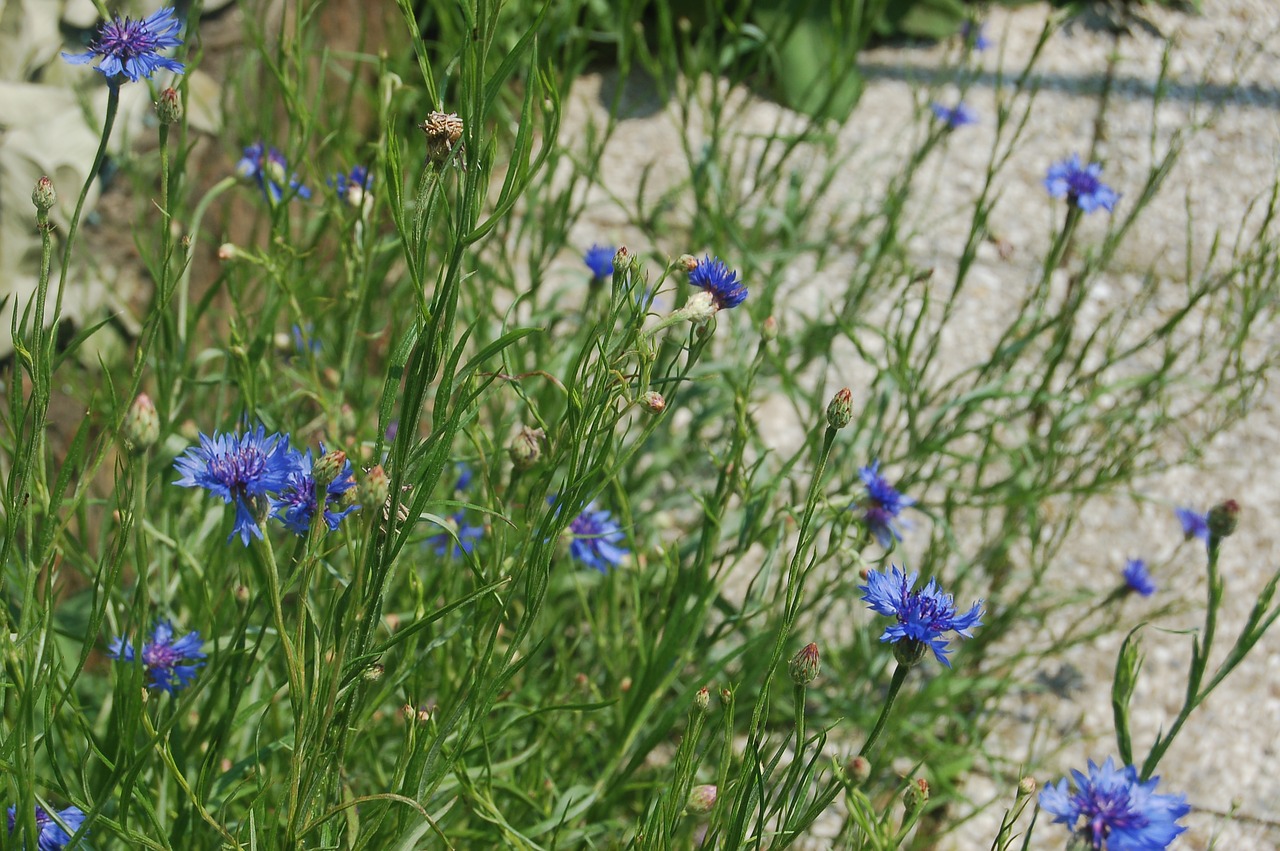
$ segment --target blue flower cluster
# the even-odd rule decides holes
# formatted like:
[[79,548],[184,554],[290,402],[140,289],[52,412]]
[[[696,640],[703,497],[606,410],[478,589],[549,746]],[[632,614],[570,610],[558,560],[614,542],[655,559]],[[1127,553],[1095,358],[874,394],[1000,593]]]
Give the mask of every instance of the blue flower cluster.
[[189,449],[175,460],[174,465],[181,477],[174,483],[180,486],[204,488],[235,507],[235,521],[228,542],[238,534],[246,547],[252,537],[263,538],[260,521],[270,513],[296,534],[305,535],[318,511],[330,530],[336,529],[341,519],[359,507],[354,505],[343,506],[345,495],[356,485],[350,463],[343,458],[340,470],[325,487],[323,506],[317,494],[310,449],[304,453],[290,447],[288,435],[268,434],[261,424],[256,430],[240,434],[200,435],[200,445]]
[[893,543],[894,539],[903,540],[896,521],[903,509],[914,504],[915,500],[902,494],[883,477],[879,473],[879,459],[860,469],[859,473],[867,490],[867,494],[863,503],[865,524],[880,545],[887,548]]
[[299,197],[306,199],[311,198],[311,190],[300,182],[295,175],[289,171],[286,157],[276,148],[266,146],[263,142],[259,141],[244,148],[242,158],[237,162],[236,172],[242,179],[254,181],[273,204],[279,203],[284,196],[284,184],[288,184],[289,189]]
[[[35,821],[39,833],[37,844],[39,851],[60,851],[70,843],[72,836],[54,820],[53,816],[42,807],[38,806],[35,809]],[[71,806],[57,812],[57,818],[75,833],[79,831],[85,819],[85,814],[79,807]],[[8,833],[12,834],[16,824],[16,808],[11,805],[8,809]]]
[[570,524],[569,529],[571,534],[570,553],[573,558],[587,566],[604,573],[623,564],[629,554],[629,550],[620,545],[625,539],[625,534],[619,524],[612,519],[609,511],[597,509],[594,502],[586,507]]
[[896,622],[885,629],[880,638],[881,642],[901,643],[903,659],[918,661],[926,648],[931,649],[939,662],[949,667],[947,643],[941,636],[952,631],[963,637],[972,637],[971,630],[981,624],[981,601],[976,602],[968,612],[958,616],[953,597],[943,592],[934,578],[920,590],[913,590],[919,575],[915,572],[905,573],[892,565],[890,574],[868,571],[866,584],[858,587],[864,592],[862,598],[875,613],[894,618]]
[[171,622],[162,619],[154,626],[150,640],[143,645],[140,653],[136,652],[132,642],[120,637],[113,639],[108,652],[112,658],[132,663],[140,658],[150,677],[149,687],[172,694],[188,685],[206,656],[201,650],[202,643],[198,631],[193,631],[176,640]]
[[1123,571],[1123,577],[1128,589],[1142,596],[1150,596],[1155,592],[1156,588],[1154,581],[1150,575],[1146,562],[1140,559],[1129,559]]
[[1073,794],[1067,779],[1046,786],[1039,796],[1040,808],[1054,816],[1054,823],[1064,823],[1081,842],[1070,847],[1091,848],[1100,851],[1163,851],[1185,828],[1175,823],[1190,811],[1184,795],[1155,794],[1158,777],[1142,782],[1133,766],[1118,768],[1109,757],[1102,767],[1088,761],[1088,775],[1072,769],[1075,790]]
[[175,18],[175,9],[166,7],[141,20],[114,18],[100,26],[98,37],[91,43],[87,52],[80,54],[61,54],[71,64],[86,64],[100,59],[97,69],[114,85],[123,77],[135,82],[144,78],[148,79],[161,68],[180,74],[185,71],[182,63],[162,55],[161,51],[179,46],[184,42],[175,36],[181,25]]
[[935,102],[931,104],[931,109],[935,117],[945,125],[947,129],[956,129],[964,126],[980,123],[976,112],[962,102],[953,107],[948,107],[940,103]]

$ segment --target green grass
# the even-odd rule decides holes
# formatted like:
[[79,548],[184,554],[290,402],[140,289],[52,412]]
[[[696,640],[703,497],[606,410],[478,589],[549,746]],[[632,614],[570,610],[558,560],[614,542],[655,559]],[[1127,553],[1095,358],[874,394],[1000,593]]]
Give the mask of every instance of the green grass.
[[[1001,700],[1030,687],[1030,669],[1079,644],[1136,628],[1113,586],[1082,590],[1064,603],[1045,585],[1085,504],[1181,460],[1248,411],[1277,354],[1264,335],[1280,284],[1274,185],[1258,199],[1264,220],[1182,281],[1182,306],[1151,319],[1159,278],[1147,274],[1138,297],[1088,324],[1078,320],[1090,283],[1104,279],[1183,148],[1177,135],[1094,240],[1077,234],[1078,215],[1058,201],[1038,273],[1006,282],[1017,298],[989,347],[958,363],[942,341],[960,323],[970,272],[1037,97],[1032,67],[1002,75],[994,144],[963,247],[946,275],[921,268],[907,247],[925,168],[952,137],[925,116],[885,193],[831,214],[833,184],[856,179],[822,99],[795,127],[748,139],[715,76],[758,83],[771,68],[768,37],[737,10],[708,9],[717,26],[683,27],[669,4],[627,4],[605,17],[591,3],[457,9],[402,0],[389,45],[348,53],[325,48],[312,3],[280,34],[266,32],[247,3],[245,47],[227,78],[228,128],[216,142],[228,159],[257,139],[282,151],[313,197],[272,199],[250,180],[201,187],[190,173],[186,122],[160,128],[158,150],[121,163],[137,200],[133,236],[154,288],[141,332],[123,361],[88,369],[73,356],[95,334],[21,305],[1,422],[4,587],[4,797],[22,813],[74,804],[88,814],[85,847],[163,849],[689,847],[697,831],[714,848],[784,847],[833,812],[844,848],[931,847],[976,809],[963,784],[973,771],[994,776],[1010,814],[996,847],[1013,847],[1035,798],[1016,794],[1018,778],[1056,750],[1048,741],[1026,763],[991,738]],[[301,448],[341,450],[353,461],[361,507],[330,532],[318,521],[301,537],[268,520],[263,541],[230,540],[234,511],[206,491],[176,487],[173,461],[204,433],[245,431],[260,422]],[[602,61],[648,80],[684,126],[684,169],[646,186],[619,185],[601,167],[606,145],[622,133],[623,83],[602,92],[610,118],[561,134],[567,92],[578,76]],[[952,642],[954,667],[899,665],[857,587],[892,563],[937,578],[962,608],[982,598],[986,617],[971,639]],[[202,636],[206,664],[174,695],[148,688],[143,668],[106,657],[115,636],[141,641],[159,618]],[[1221,601],[1215,536],[1185,715],[1200,704],[1276,618],[1271,584],[1221,669],[1206,667]],[[694,295],[678,257],[719,255],[752,290],[746,302],[703,323],[658,323]],[[881,548],[863,521],[861,468],[877,458],[897,488],[917,498],[905,547]],[[589,190],[601,191],[641,236],[601,283],[580,264]],[[619,523],[630,559],[602,573],[573,560],[565,529],[593,502]],[[1145,755],[1126,733],[1137,646],[1131,632],[1113,693],[1119,753],[1149,777],[1182,719]],[[821,316],[793,311],[779,282],[799,264],[840,283]],[[431,161],[419,123],[433,109],[457,114],[465,127],[455,148]],[[794,451],[780,451],[762,436],[763,401],[784,404],[805,430]],[[374,174],[368,207],[345,205],[324,182],[360,163]],[[851,352],[857,359],[851,423],[834,429],[825,411]],[[55,396],[86,412],[67,447],[47,439]],[[812,639],[820,646],[823,674],[809,685],[793,684],[787,662]],[[160,430],[149,446],[125,419],[139,391],[154,399]],[[230,203],[251,213],[251,232],[214,262]],[[903,809],[900,762],[930,785],[928,802]],[[719,791],[708,814],[685,812],[690,789],[713,783]],[[1081,615],[1067,635],[1041,629],[1066,606]],[[451,551],[460,524],[484,529],[469,553]],[[855,781],[844,763],[865,749],[871,774]],[[954,80],[971,80],[970,56],[957,53]],[[17,831],[35,848],[37,825],[20,816]],[[76,219],[56,245],[75,255]],[[454,489],[460,463],[473,473],[469,487]],[[660,413],[640,403],[650,391],[664,397]],[[863,43],[853,15],[840,35]],[[293,345],[294,325],[320,346]],[[520,445],[522,426],[546,435]]]

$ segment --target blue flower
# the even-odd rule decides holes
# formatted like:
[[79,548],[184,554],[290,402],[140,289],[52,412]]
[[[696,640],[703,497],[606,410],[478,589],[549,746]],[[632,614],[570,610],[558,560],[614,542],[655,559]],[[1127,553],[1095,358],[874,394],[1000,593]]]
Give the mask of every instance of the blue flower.
[[570,545],[570,555],[580,562],[603,573],[622,564],[629,554],[629,550],[618,545],[625,540],[625,535],[620,526],[612,520],[610,512],[596,509],[593,502],[570,523],[569,530],[573,539]]
[[1141,783],[1135,768],[1130,765],[1118,770],[1109,757],[1101,767],[1088,761],[1088,776],[1072,769],[1076,792],[1071,794],[1067,778],[1046,786],[1039,798],[1041,809],[1055,816],[1054,823],[1064,823],[1078,837],[1100,851],[1163,851],[1185,828],[1175,822],[1190,811],[1184,795],[1155,794],[1158,776]]
[[464,462],[456,462],[454,467],[458,475],[453,488],[455,492],[460,492],[468,489],[473,478],[473,473],[468,464]]
[[174,483],[184,487],[202,487],[236,506],[235,522],[228,542],[238,534],[247,547],[251,535],[261,539],[264,535],[256,520],[252,504],[285,487],[293,465],[289,457],[288,437],[276,434],[266,435],[264,426],[259,425],[257,429],[242,435],[214,433],[213,438],[200,434],[200,446],[190,448],[173,463],[181,478]]
[[259,141],[243,149],[243,156],[236,164],[236,172],[242,179],[255,181],[272,203],[279,203],[284,195],[283,184],[287,181],[291,190],[304,199],[311,198],[311,191],[289,172],[286,157],[275,147],[267,148]]
[[733,308],[743,303],[748,295],[748,289],[737,280],[737,272],[729,270],[726,264],[718,258],[706,257],[688,274],[689,284],[701,288],[710,294],[717,310]]
[[1189,508],[1179,507],[1174,511],[1181,524],[1185,540],[1189,541],[1196,537],[1207,542],[1209,535],[1207,515],[1199,513]]
[[[305,535],[309,532],[312,520],[319,506],[317,497],[315,480],[312,473],[312,454],[309,448],[304,454],[295,450],[289,454],[290,469],[287,474],[285,486],[281,489],[279,495],[271,498],[272,516],[281,521],[286,528],[298,535]],[[343,508],[341,504],[343,495],[356,486],[350,461],[344,461],[341,472],[327,485],[323,513],[324,521],[330,531],[336,530],[342,519],[360,506],[353,505]],[[325,449],[321,446],[322,455]]]
[[912,590],[919,575],[915,572],[905,574],[892,564],[892,574],[886,575],[873,570],[868,572],[866,585],[858,586],[864,593],[862,598],[876,613],[895,618],[896,623],[887,628],[880,638],[881,642],[904,643],[902,653],[908,660],[918,661],[926,647],[932,649],[938,661],[949,667],[947,643],[942,637],[943,633],[953,631],[963,637],[971,637],[970,629],[981,625],[981,601],[976,602],[966,614],[957,616],[953,596],[943,593],[934,578],[920,591]]
[[955,129],[963,126],[980,123],[976,112],[961,102],[951,109],[939,103],[935,102],[931,104],[931,109],[937,119],[944,123],[947,129]]
[[1093,163],[1083,167],[1078,154],[1073,154],[1070,159],[1051,165],[1044,182],[1051,197],[1065,197],[1069,203],[1085,213],[1101,208],[1111,212],[1119,197],[1113,189],[1100,181],[1101,164]]
[[868,466],[859,469],[859,473],[867,489],[865,504],[864,522],[881,546],[887,548],[893,543],[893,539],[903,540],[895,520],[903,509],[914,504],[915,500],[900,493],[879,474],[879,459]]
[[612,247],[593,244],[586,252],[583,258],[584,263],[590,270],[594,279],[600,281],[612,274],[614,269],[613,264],[616,253],[616,249]]
[[1150,575],[1145,561],[1138,559],[1128,559],[1123,572],[1123,578],[1128,588],[1144,597],[1152,595],[1156,591],[1156,586]]
[[[171,623],[163,619],[155,625],[150,640],[142,646],[141,659],[151,678],[149,686],[172,694],[188,685],[203,662],[198,661],[207,657],[200,649],[202,643],[198,632],[194,631],[176,640]],[[109,655],[113,658],[127,662],[134,662],[137,655],[131,642],[122,638],[114,638],[110,646]],[[178,664],[186,660],[195,664]]]
[[316,354],[322,349],[321,341],[314,336],[314,323],[307,323],[305,327],[295,323],[291,329],[296,351],[298,355]]
[[87,53],[77,54],[62,53],[63,58],[73,64],[87,64],[97,59],[102,59],[96,68],[114,83],[120,75],[132,81],[149,78],[161,67],[179,74],[185,72],[182,63],[162,55],[160,51],[179,46],[183,42],[175,36],[181,25],[174,17],[175,9],[166,7],[141,20],[115,18],[101,25],[97,38],[90,45]]
[[984,51],[991,46],[991,42],[984,34],[985,24],[967,21],[962,25],[961,36],[966,43],[971,45],[974,50],[979,52]]
[[[71,835],[53,820],[53,816],[42,807],[37,805],[35,809],[35,822],[39,833],[37,844],[39,851],[60,851],[73,839]],[[57,813],[57,817],[74,833],[79,831],[85,819],[84,811],[75,806],[70,806]],[[14,831],[16,819],[16,808],[12,805],[8,809],[8,830],[10,835]]]
[[362,205],[365,193],[372,187],[372,175],[367,168],[361,165],[356,165],[347,173],[338,173],[329,182],[333,186],[338,197],[345,204],[358,207]]
[[458,557],[463,553],[471,553],[477,541],[483,537],[484,526],[473,526],[465,524],[465,516],[463,512],[458,512],[451,515],[448,519],[450,523],[456,530],[456,541],[448,532],[443,531],[426,539],[426,543],[431,546],[436,554],[442,556],[450,554],[454,557]]

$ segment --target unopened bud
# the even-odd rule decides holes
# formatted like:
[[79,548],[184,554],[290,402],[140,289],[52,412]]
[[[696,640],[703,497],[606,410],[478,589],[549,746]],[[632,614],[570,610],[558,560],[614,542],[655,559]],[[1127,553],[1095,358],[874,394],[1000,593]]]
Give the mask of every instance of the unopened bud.
[[912,815],[922,808],[928,801],[930,792],[928,782],[923,778],[916,778],[909,785],[903,796],[903,801],[907,816]]
[[341,475],[347,463],[347,456],[342,450],[334,450],[325,453],[315,463],[312,468],[312,475],[317,491],[321,491],[325,489]]
[[706,713],[709,709],[709,692],[708,688],[704,686],[695,693],[693,701],[695,707],[699,712]]
[[1027,776],[1020,779],[1017,786],[1017,798],[1025,798],[1034,795],[1037,789],[1037,783],[1034,777]]
[[380,464],[370,469],[366,474],[358,489],[361,504],[368,506],[381,506],[385,504],[389,495],[390,487],[390,480],[385,470]]
[[1220,540],[1230,536],[1237,530],[1240,505],[1233,499],[1229,499],[1215,506],[1209,510],[1207,517],[1207,524],[1211,540]]
[[681,317],[695,323],[702,323],[714,316],[718,309],[712,293],[706,290],[700,290],[691,296],[680,311]]
[[677,259],[675,267],[686,272],[691,272],[698,267],[699,263],[697,258],[690,254],[683,254]]
[[655,391],[649,391],[641,395],[639,401],[640,405],[648,412],[654,414],[662,413],[666,407],[666,402],[663,396],[659,393]]
[[826,413],[828,425],[833,430],[843,429],[849,424],[852,418],[852,394],[850,388],[846,387],[838,391],[831,400]]
[[222,243],[217,250],[217,257],[219,261],[226,262],[233,260],[238,256],[239,252],[238,247],[231,243]]
[[714,808],[718,794],[717,786],[712,784],[694,786],[690,792],[685,809],[686,813],[698,815],[708,813]]
[[850,782],[855,786],[860,786],[868,780],[871,772],[871,765],[868,759],[864,756],[860,755],[856,755],[847,762],[845,768],[846,774]]
[[530,469],[540,460],[542,452],[542,443],[545,438],[545,433],[543,429],[523,426],[512,439],[508,447],[508,452],[514,468],[520,472]]
[[238,584],[233,591],[233,596],[237,603],[242,605],[248,603],[251,597],[251,593],[248,587],[242,584]]
[[419,127],[427,136],[427,161],[437,165],[444,163],[460,140],[464,129],[464,123],[456,113],[445,113],[433,110]]
[[766,342],[770,342],[776,339],[778,335],[778,324],[776,318],[771,315],[764,320],[761,329],[761,336]]
[[123,425],[125,440],[134,448],[140,450],[148,448],[155,444],[159,437],[160,421],[154,404],[147,394],[139,393],[128,410]]
[[51,179],[47,176],[42,176],[37,181],[32,194],[32,202],[39,213],[47,213],[56,203],[56,193]]
[[789,672],[792,680],[796,685],[807,686],[815,680],[820,671],[820,664],[819,651],[816,643],[809,643],[794,656],[789,665]]
[[157,117],[161,124],[170,125],[179,123],[182,117],[182,107],[179,95],[173,87],[162,90],[156,103]]

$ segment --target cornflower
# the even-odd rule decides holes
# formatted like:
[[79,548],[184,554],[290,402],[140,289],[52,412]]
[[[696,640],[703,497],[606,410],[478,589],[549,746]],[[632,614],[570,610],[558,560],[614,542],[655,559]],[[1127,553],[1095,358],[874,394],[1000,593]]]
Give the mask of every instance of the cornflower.
[[242,435],[214,433],[213,438],[199,434],[200,446],[188,448],[184,454],[175,459],[174,466],[181,476],[174,484],[185,487],[201,487],[223,498],[225,504],[236,503],[235,522],[228,542],[238,534],[247,547],[251,535],[261,539],[263,534],[256,518],[256,510],[267,496],[284,488],[293,469],[287,436],[276,434],[266,435],[264,426],[259,425],[257,429]]
[[294,174],[289,173],[286,157],[275,147],[268,148],[260,141],[243,148],[243,156],[236,164],[236,172],[242,179],[255,181],[272,203],[279,203],[284,195],[283,184],[287,182],[290,188],[299,197],[306,199],[311,198],[311,190],[301,183]]
[[879,459],[867,466],[860,468],[859,473],[867,490],[867,495],[864,504],[864,521],[880,546],[887,548],[891,546],[894,539],[902,540],[902,536],[895,521],[904,508],[914,504],[915,500],[902,494],[879,474]]
[[1083,165],[1078,154],[1073,154],[1070,159],[1052,165],[1049,169],[1044,183],[1051,197],[1067,199],[1068,203],[1087,214],[1101,208],[1111,212],[1119,196],[1112,188],[1101,182],[1099,177],[1102,167],[1099,163]]
[[97,69],[113,84],[118,83],[121,76],[133,81],[151,77],[157,70],[163,68],[178,74],[185,72],[182,63],[162,55],[160,51],[179,46],[184,43],[175,36],[181,25],[174,17],[176,11],[168,6],[141,20],[115,17],[101,25],[96,39],[90,43],[88,51],[80,54],[61,53],[64,60],[72,64],[86,64],[100,59]]
[[748,296],[748,290],[737,278],[737,272],[730,270],[724,262],[717,257],[705,256],[688,274],[689,284],[700,288],[710,295],[712,303],[717,310],[734,308],[743,303]]
[[[162,619],[155,625],[150,640],[144,644],[140,654],[136,654],[132,643],[124,638],[116,637],[110,645],[109,654],[112,658],[132,663],[139,655],[151,678],[149,687],[165,691],[172,695],[189,684],[206,655],[200,649],[202,644],[198,631],[193,631],[175,641],[171,622]],[[179,664],[185,660],[193,664]]]
[[949,131],[965,126],[980,123],[977,113],[962,102],[953,107],[949,107],[937,102],[931,103],[931,109],[936,118],[944,124]]
[[1156,586],[1150,575],[1145,561],[1138,559],[1129,559],[1123,571],[1123,577],[1128,589],[1145,597],[1150,596],[1155,592]]
[[862,598],[875,613],[894,618],[896,622],[887,628],[880,637],[880,641],[899,644],[894,653],[902,664],[914,665],[921,659],[926,648],[931,649],[939,662],[949,667],[947,643],[941,636],[951,630],[962,637],[972,637],[971,630],[981,624],[981,601],[976,602],[966,614],[957,615],[953,597],[942,592],[934,578],[921,590],[913,590],[918,577],[916,572],[905,574],[893,565],[891,575],[869,570],[866,584],[858,587],[864,592]]
[[569,530],[573,537],[570,547],[570,555],[580,562],[603,573],[622,564],[629,554],[629,550],[618,545],[626,538],[620,526],[612,520],[610,512],[596,509],[593,502],[570,523]]
[[1184,540],[1188,541],[1197,538],[1207,542],[1209,535],[1207,516],[1185,507],[1179,507],[1174,510],[1180,522],[1184,536]]
[[584,254],[583,261],[592,273],[593,280],[601,281],[613,274],[616,248],[594,244]]
[[[305,453],[294,450],[289,455],[290,469],[279,495],[271,498],[272,516],[281,521],[288,530],[298,535],[307,535],[313,518],[321,507],[313,470],[312,452],[309,448]],[[343,495],[356,486],[351,464],[342,456],[337,456],[343,458],[339,473],[324,486],[323,520],[330,531],[336,530],[342,519],[359,508],[358,504],[342,507]]]
[[1142,783],[1134,766],[1117,768],[1109,757],[1101,767],[1090,760],[1087,775],[1072,769],[1076,791],[1071,793],[1067,778],[1046,786],[1039,796],[1040,808],[1054,816],[1054,823],[1064,823],[1085,846],[1102,851],[1163,851],[1185,828],[1175,822],[1190,811],[1184,795],[1155,794],[1158,776]]
[[[38,851],[60,851],[71,841],[72,835],[56,822],[51,814],[38,804],[35,809],[35,822],[39,833],[37,844]],[[57,816],[73,833],[78,832],[85,818],[84,812],[76,806],[70,806],[57,812]],[[8,809],[8,830],[10,835],[14,832],[16,820],[16,807],[11,805]]]

